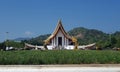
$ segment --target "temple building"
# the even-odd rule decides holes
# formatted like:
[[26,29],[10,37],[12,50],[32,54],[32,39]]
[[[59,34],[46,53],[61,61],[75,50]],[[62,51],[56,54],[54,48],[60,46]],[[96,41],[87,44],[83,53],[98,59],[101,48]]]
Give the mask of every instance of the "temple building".
[[59,20],[57,25],[55,29],[51,35],[45,40],[44,41],[44,46],[30,45],[32,44],[25,43],[25,47],[24,48],[28,50],[34,49],[32,50],[36,49],[34,50],[47,50],[45,49],[50,50],[68,50],[78,49],[82,50],[80,49],[84,50],[88,49],[89,50],[97,48],[96,47],[96,43],[89,44],[87,45],[83,45],[79,46],[77,42],[77,39],[74,37],[69,35],[65,30],[62,24],[61,20]]
[[67,32],[65,30],[62,24],[61,20],[59,20],[57,25],[53,33],[44,41],[46,46],[48,49],[49,50],[59,49],[57,50],[65,49],[74,49],[75,48],[75,44],[77,40],[73,37],[69,36]]
[[96,43],[89,44],[87,45],[83,45],[79,46],[77,42],[77,39],[74,37],[69,35],[65,30],[62,24],[61,20],[59,20],[57,25],[53,33],[45,40],[44,41],[44,46],[30,45],[32,44],[25,43],[25,47],[24,48],[28,50],[32,50],[30,49],[35,50],[47,50],[45,49],[50,50],[67,50],[80,49],[80,50],[83,49],[81,50],[91,49],[95,49],[96,47]]

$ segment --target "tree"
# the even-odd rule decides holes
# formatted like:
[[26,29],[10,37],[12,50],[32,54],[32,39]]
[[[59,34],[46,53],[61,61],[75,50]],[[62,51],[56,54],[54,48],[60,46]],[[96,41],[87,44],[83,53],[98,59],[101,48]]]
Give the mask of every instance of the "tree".
[[111,38],[111,47],[115,47],[115,45],[117,42],[116,38],[113,36]]
[[120,37],[119,39],[118,37],[117,42],[115,46],[119,48],[120,48]]

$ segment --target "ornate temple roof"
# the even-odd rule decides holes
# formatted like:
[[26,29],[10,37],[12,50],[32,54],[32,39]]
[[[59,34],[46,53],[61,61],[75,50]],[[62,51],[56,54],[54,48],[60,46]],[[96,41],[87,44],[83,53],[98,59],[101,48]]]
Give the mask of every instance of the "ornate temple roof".
[[45,41],[45,42],[49,42],[50,39],[54,38],[59,31],[60,30],[66,38],[71,39],[71,38],[68,34],[64,29],[62,25],[62,24],[61,20],[59,20],[57,25],[54,31]]

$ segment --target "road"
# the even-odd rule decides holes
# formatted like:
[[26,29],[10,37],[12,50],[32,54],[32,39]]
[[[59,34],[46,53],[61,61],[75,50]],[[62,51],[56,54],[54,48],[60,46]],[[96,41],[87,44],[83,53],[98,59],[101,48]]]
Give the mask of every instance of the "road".
[[96,65],[97,67],[93,66],[89,65],[91,66],[87,65],[89,66],[85,65],[87,66],[82,65],[84,66],[78,65],[43,65],[45,66],[37,65],[38,66],[34,65],[30,66],[28,65],[26,66],[22,65],[18,66],[20,65],[15,65],[11,66],[0,66],[0,72],[120,72],[120,66],[115,65],[117,66],[113,65],[109,66],[110,65],[106,66],[100,66]]

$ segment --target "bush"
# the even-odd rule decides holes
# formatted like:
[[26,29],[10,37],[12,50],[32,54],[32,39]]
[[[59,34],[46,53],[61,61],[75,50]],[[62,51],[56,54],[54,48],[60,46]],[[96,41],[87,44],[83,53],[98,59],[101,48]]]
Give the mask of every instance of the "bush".
[[29,51],[25,50],[26,51],[0,51],[0,64],[3,65],[20,64],[21,66],[21,64],[25,65],[28,64],[26,65],[34,64],[32,65],[47,64],[115,64],[120,63],[120,52],[118,51],[110,51],[104,50],[106,51],[89,50],[54,50],[48,51],[50,50],[42,51],[37,51],[33,50]]

